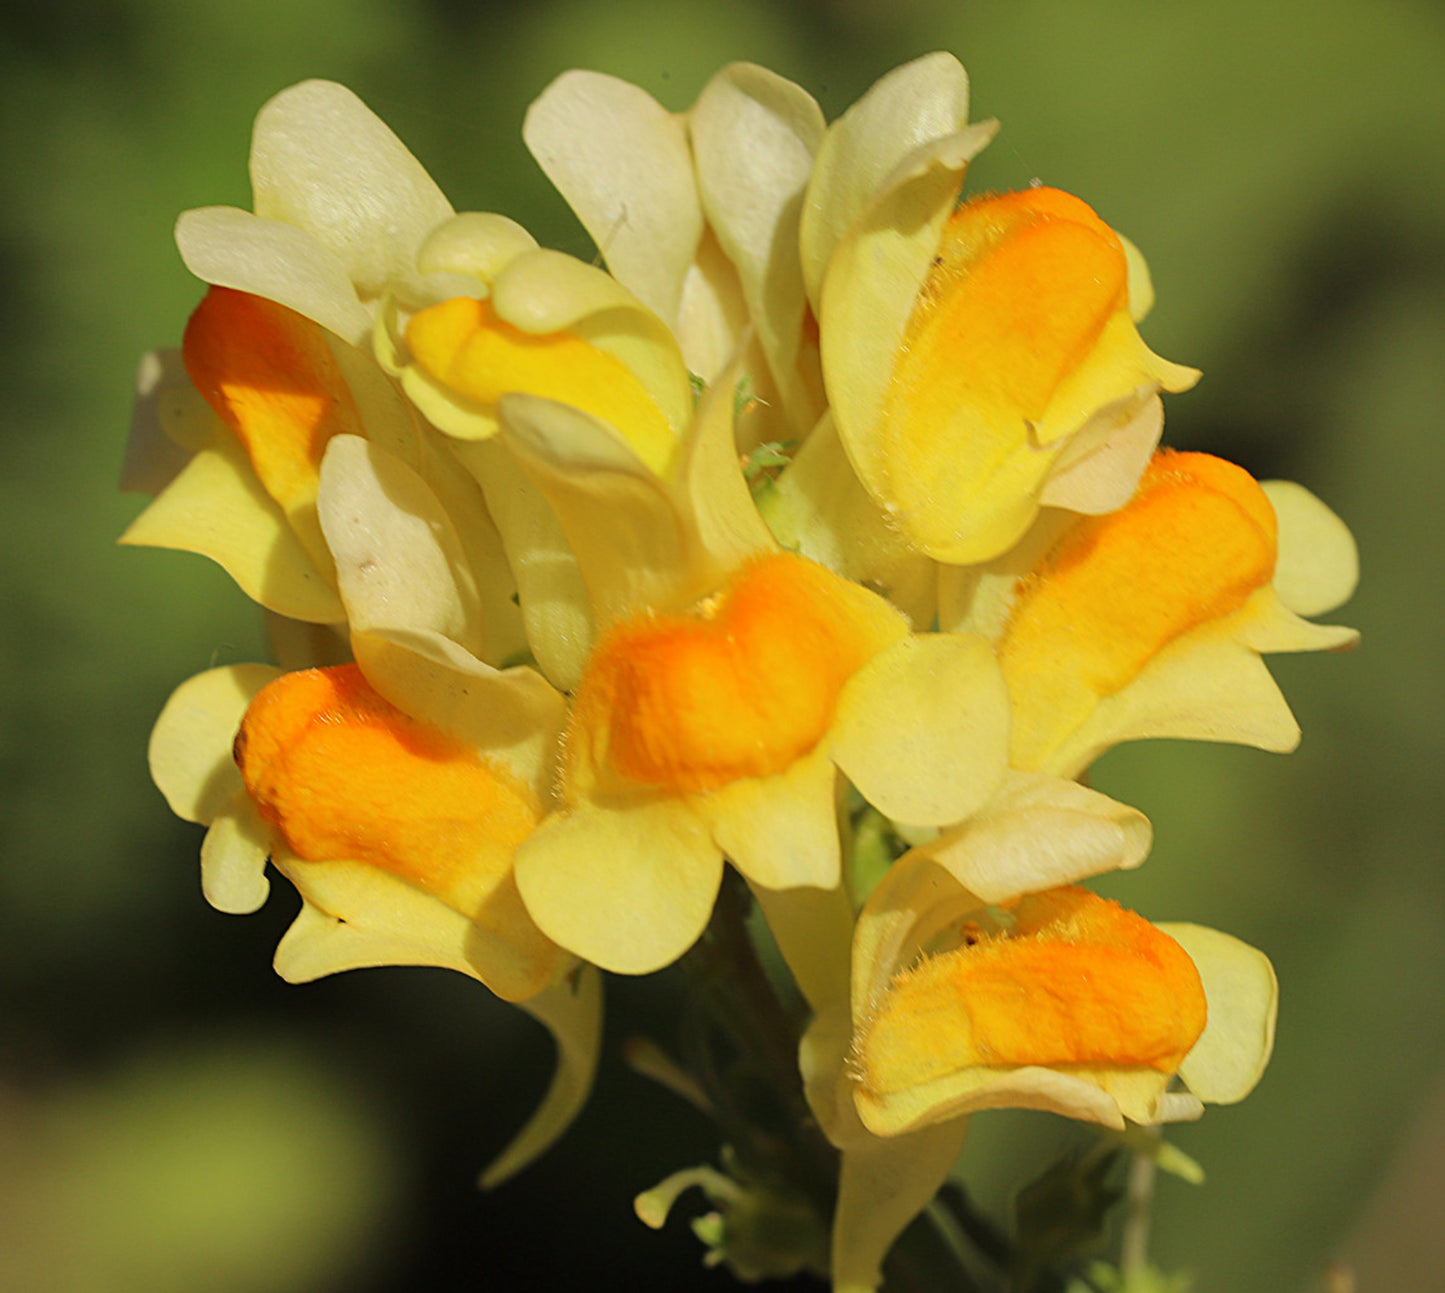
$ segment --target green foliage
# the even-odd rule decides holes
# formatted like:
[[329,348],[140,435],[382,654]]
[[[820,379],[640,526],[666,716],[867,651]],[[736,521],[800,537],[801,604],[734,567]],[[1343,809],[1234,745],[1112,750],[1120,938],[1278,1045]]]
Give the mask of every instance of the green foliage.
[[1061,1276],[1098,1250],[1104,1240],[1109,1213],[1123,1197],[1123,1188],[1109,1181],[1124,1152],[1102,1143],[1083,1153],[1069,1152],[1053,1160],[1037,1178],[1020,1190],[1015,1203],[1016,1246],[1011,1269],[1009,1293],[1051,1293],[1063,1286]]

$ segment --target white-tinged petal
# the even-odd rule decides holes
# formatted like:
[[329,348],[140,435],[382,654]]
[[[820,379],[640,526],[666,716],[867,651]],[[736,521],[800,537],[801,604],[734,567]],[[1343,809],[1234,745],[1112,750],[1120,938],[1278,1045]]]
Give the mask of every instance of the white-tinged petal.
[[1117,511],[1131,499],[1161,437],[1164,417],[1162,401],[1153,393],[1142,399],[1130,397],[1101,409],[1070,439],[1053,466],[1039,496],[1039,506],[1064,508],[1077,513],[1097,515]]
[[403,280],[413,273],[416,254],[427,234],[453,214],[452,207],[430,176],[390,129],[349,90],[333,82],[312,79],[282,91],[260,109],[253,129],[250,168],[256,214],[305,229],[336,255],[362,297],[378,295],[391,280]]
[[610,808],[588,801],[546,819],[518,849],[515,865],[518,884],[529,912],[547,935],[582,958],[613,972],[644,975],[671,963],[692,946],[707,924],[722,876],[723,858],[705,823],[683,800],[663,799]]
[[830,890],[840,883],[840,854],[836,816],[836,772],[824,742],[780,773],[766,778],[742,778],[694,800],[694,808],[711,826],[714,840],[736,867],[755,884],[774,890],[806,885]]
[[908,636],[872,659],[846,684],[829,740],[834,759],[867,800],[892,819],[915,825],[938,825],[967,817],[985,804],[1001,782],[1007,765],[1010,707],[1007,689],[989,643],[977,635],[929,635]]
[[1273,1049],[1279,987],[1272,965],[1264,954],[1228,934],[1189,923],[1161,923],[1157,928],[1176,940],[1190,956],[1201,976],[1208,1005],[1208,1020],[1205,1030],[1181,1066],[1179,1074],[1194,1095],[1208,1103],[1234,1103],[1244,1098],[1255,1087],[1267,1064]]
[[475,652],[480,646],[482,628],[477,622],[478,597],[476,583],[453,524],[427,483],[402,461],[360,437],[341,435],[330,440],[322,465],[317,503],[323,531],[336,563],[339,590],[353,630],[397,628],[436,632]]
[[136,377],[136,397],[121,475],[120,489],[154,495],[160,493],[212,436],[216,420],[213,412],[188,379],[180,349],[160,349],[148,352],[141,358]]
[[953,922],[986,905],[985,901],[964,888],[945,868],[915,850],[895,862],[869,896],[858,916],[854,938],[850,995],[855,1019],[870,1016],[896,973],[909,965],[933,937]]
[[255,695],[281,672],[271,666],[254,664],[221,667],[199,674],[180,685],[165,704],[150,737],[148,756],[151,775],[173,812],[184,820],[207,824],[229,810],[235,795],[244,790],[231,750],[244,713]]
[[249,597],[271,610],[290,618],[319,623],[339,622],[345,615],[340,598],[313,563],[278,504],[262,488],[241,445],[227,431],[218,431],[208,446],[195,454],[183,470],[128,528],[118,541],[124,544],[168,548],[199,553],[219,563]]
[[585,964],[538,995],[517,1003],[549,1030],[557,1047],[557,1067],[544,1099],[519,1132],[479,1178],[480,1188],[492,1189],[523,1169],[550,1147],[572,1123],[589,1095],[600,1052],[602,1025],[602,978],[595,968]]
[[967,822],[914,849],[908,858],[927,857],[949,872],[959,884],[987,903],[1003,902],[1024,893],[1040,892],[1118,869],[1132,869],[1143,863],[1152,842],[1152,828],[1143,813],[1074,782],[1030,773],[1010,772],[1005,784],[985,810]]
[[953,55],[937,51],[902,66],[885,75],[829,129],[817,155],[813,176],[808,188],[801,230],[802,262],[809,295],[816,309],[830,258],[840,239],[872,203],[902,159],[919,147],[961,131],[967,123],[969,78]]
[[183,212],[176,225],[176,242],[187,268],[205,282],[244,291],[273,300],[314,320],[355,345],[365,344],[372,329],[372,315],[358,299],[344,262],[306,230],[234,208],[217,206]]
[[535,159],[575,212],[601,252],[613,275],[651,309],[670,322],[677,317],[685,276],[703,232],[704,219],[694,180],[693,165],[685,124],[636,86],[596,71],[571,70],[556,78],[530,107],[523,123],[523,138]]
[[265,903],[270,887],[265,867],[271,850],[271,832],[259,815],[243,786],[238,790],[225,810],[216,817],[205,837],[201,851],[202,890],[207,902],[217,910],[232,914],[248,914],[257,910]]
[[1265,481],[1260,484],[1275,510],[1279,524],[1279,548],[1273,585],[1284,604],[1299,615],[1312,616],[1329,612],[1350,598],[1358,581],[1358,553],[1352,534],[1340,518],[1304,487],[1290,481]]
[[761,343],[791,419],[800,428],[810,427],[821,413],[823,400],[816,348],[805,336],[804,318],[808,308],[798,245],[803,196],[825,129],[823,114],[810,95],[793,83],[755,64],[737,63],[722,70],[706,86],[688,117],[700,192],[708,221],[723,251],[736,268]]
[[963,1148],[968,1128],[967,1118],[958,1118],[913,1133],[869,1140],[843,1151],[838,1201],[834,1219],[831,1269],[834,1293],[872,1293],[880,1284],[882,1262],[895,1240],[925,1207],[944,1183]]

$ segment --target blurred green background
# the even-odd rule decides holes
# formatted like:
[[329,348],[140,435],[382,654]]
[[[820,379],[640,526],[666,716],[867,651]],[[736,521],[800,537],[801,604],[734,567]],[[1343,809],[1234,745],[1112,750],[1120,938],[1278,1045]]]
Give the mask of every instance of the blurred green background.
[[[1160,297],[1145,336],[1160,354],[1204,368],[1201,386],[1168,402],[1167,441],[1304,481],[1348,519],[1360,541],[1365,584],[1340,618],[1365,632],[1357,654],[1276,662],[1306,735],[1296,755],[1157,743],[1108,755],[1095,783],[1150,813],[1158,840],[1149,865],[1109,889],[1152,917],[1214,923],[1268,950],[1284,985],[1278,1052],[1257,1094],[1174,1134],[1209,1171],[1205,1186],[1161,1185],[1152,1251],[1165,1266],[1195,1269],[1201,1291],[1316,1290],[1330,1261],[1352,1261],[1362,1290],[1445,1290],[1445,921],[1441,497],[1445,450],[1445,14],[1407,0],[1197,0],[1167,5],[1111,0],[733,0],[543,0],[517,5],[389,0],[23,0],[0,16],[0,367],[5,395],[0,443],[0,759],[0,1287],[20,1293],[293,1293],[340,1290],[726,1287],[679,1221],[656,1237],[631,1217],[631,1195],[716,1150],[708,1126],[621,1068],[615,1048],[631,1030],[669,1035],[667,979],[617,984],[598,1098],[551,1157],[493,1196],[474,1193],[472,1176],[526,1113],[551,1064],[542,1032],[462,978],[428,970],[375,970],[291,989],[272,976],[268,957],[296,902],[279,890],[261,915],[236,920],[205,908],[197,881],[198,830],[172,820],[144,771],[148,728],[172,686],[208,665],[259,658],[261,637],[250,605],[202,558],[113,546],[142,500],[116,493],[135,363],[144,348],[175,343],[198,294],[169,241],[174,215],[190,205],[249,202],[245,165],[251,115],[277,89],[309,75],[344,80],[394,127],[461,208],[503,209],[564,250],[591,251],[519,142],[524,106],[559,70],[580,65],[628,76],[679,110],[725,60],[758,60],[810,87],[832,117],[895,63],[937,47],[957,52],[973,74],[974,117],[1000,116],[1004,130],[970,176],[970,188],[1020,186],[1035,177],[1077,192],[1146,252]],[[1044,1114],[979,1117],[967,1162],[991,1207],[1045,1154],[1061,1126]]]

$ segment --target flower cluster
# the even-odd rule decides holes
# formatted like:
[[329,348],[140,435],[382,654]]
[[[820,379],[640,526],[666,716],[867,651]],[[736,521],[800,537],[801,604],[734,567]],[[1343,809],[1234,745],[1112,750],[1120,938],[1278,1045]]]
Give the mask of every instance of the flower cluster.
[[1185,1118],[1251,1090],[1271,1052],[1276,983],[1263,954],[1208,928],[1152,924],[1078,884],[1145,860],[1148,820],[1079,781],[1093,759],[1117,742],[1164,735],[1291,749],[1299,731],[1260,654],[1350,646],[1353,632],[1307,622],[1352,592],[1355,554],[1346,528],[1310,494],[1203,454],[1160,451],[1161,392],[1185,390],[1198,374],[1152,354],[1137,331],[1153,295],[1140,254],[1080,199],[1046,186],[959,201],[965,171],[996,125],[968,122],[964,69],[941,53],[891,72],[831,126],[803,89],[752,64],[725,67],[680,116],[610,76],[565,73],[529,109],[526,144],[595,240],[607,269],[546,249],[504,215],[456,212],[401,142],[345,88],[311,81],[281,92],[257,116],[251,156],[254,211],[212,207],[183,214],[176,233],[185,264],[209,286],[176,351],[146,358],[128,476],[156,496],[124,539],[211,556],[267,611],[278,664],[213,668],[179,687],[156,724],[150,765],[174,811],[209,828],[201,852],[205,896],[222,911],[251,912],[266,899],[268,861],[299,889],[304,906],[275,953],[288,981],[382,963],[451,966],[537,1016],[558,1039],[559,1067],[544,1103],[485,1179],[500,1181],[560,1135],[587,1095],[601,1035],[600,971],[647,974],[686,954],[709,922],[726,866],[745,878],[811,1011],[800,1070],[812,1114],[842,1155],[830,1266],[836,1288],[874,1288],[886,1249],[944,1180],[975,1109],[1023,1105],[1115,1127]]

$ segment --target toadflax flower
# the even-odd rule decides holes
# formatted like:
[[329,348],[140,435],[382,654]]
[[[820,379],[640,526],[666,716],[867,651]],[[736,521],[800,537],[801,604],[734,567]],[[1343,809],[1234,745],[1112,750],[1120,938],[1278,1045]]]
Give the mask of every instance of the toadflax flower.
[[1141,262],[1083,201],[1049,187],[977,198],[955,208],[966,164],[992,138],[994,123],[967,125],[967,77],[951,55],[932,55],[889,73],[828,130],[807,189],[802,235],[804,273],[819,322],[827,395],[842,443],[863,485],[913,546],[939,561],[963,564],[996,558],[1023,535],[1043,501],[1098,512],[1122,503],[1160,432],[1156,391],[1185,389],[1199,374],[1157,358],[1144,346],[1134,325],[1149,296]]
[[[678,1190],[699,1183],[720,1209],[697,1226],[711,1253],[747,1276],[821,1267],[836,1148],[842,1157],[828,1266],[840,1293],[876,1288],[884,1255],[948,1175],[975,1110],[1032,1107],[1112,1128],[1191,1118],[1254,1087],[1272,1050],[1276,984],[1267,958],[1229,936],[1188,924],[1156,925],[1080,884],[1142,863],[1152,838],[1146,818],[1073,780],[1117,741],[1171,735],[1291,748],[1299,732],[1260,655],[1352,645],[1353,631],[1309,623],[1353,590],[1356,554],[1345,526],[1308,493],[1201,454],[1159,452],[1163,391],[1184,390],[1198,374],[1153,355],[1137,331],[1153,294],[1141,256],[1082,199],[1045,186],[958,201],[964,174],[996,123],[969,123],[967,75],[951,55],[935,53],[889,73],[830,127],[802,88],[750,63],[724,67],[681,115],[613,77],[568,71],[527,112],[525,142],[594,238],[608,269],[547,249],[506,215],[455,211],[397,137],[345,88],[313,80],[281,92],[258,114],[250,153],[254,208],[188,211],[176,229],[183,260],[208,286],[179,350],[145,362],[126,479],[157,495],[124,538],[210,555],[282,625],[281,667],[241,664],[192,677],[168,701],[150,741],[152,775],[177,814],[206,826],[201,887],[218,910],[249,913],[266,901],[273,866],[302,896],[274,963],[294,983],[365,965],[422,964],[458,970],[537,1017],[557,1040],[558,1070],[540,1108],[482,1180],[500,1181],[555,1140],[586,1098],[600,1049],[600,970],[645,974],[681,958],[715,918],[708,975],[730,981],[699,1008],[730,1012],[725,1064],[704,1037],[691,1074],[654,1055],[646,1065],[728,1128],[727,1172],[689,1168],[640,1198],[640,1215],[659,1225]],[[801,1093],[785,1072],[796,1034],[749,947],[739,904],[714,909],[726,865],[742,874],[812,1016],[800,1046]],[[743,461],[765,446],[765,474]]]
[[504,438],[556,511],[583,571],[599,633],[575,693],[559,783],[560,806],[519,849],[516,868],[523,897],[540,926],[561,945],[606,968],[639,974],[665,965],[691,946],[709,917],[725,856],[765,891],[841,883],[835,804],[836,767],[867,795],[904,820],[944,822],[966,815],[1002,775],[1007,706],[992,655],[976,635],[912,636],[906,619],[882,598],[800,557],[778,550],[752,503],[731,444],[733,388],[724,382],[708,392],[667,476],[655,474],[618,432],[578,409],[518,395],[502,399]]
[[[1075,885],[1092,874],[1142,863],[1151,834],[1143,815],[1074,783],[1013,772],[986,809],[895,862],[861,910],[854,939],[851,998],[820,1013],[803,1045],[804,1069],[814,1110],[845,1157],[834,1237],[835,1288],[873,1288],[886,1249],[943,1181],[962,1144],[969,1113],[986,1108],[1028,1107],[1121,1128],[1125,1119],[1147,1123],[1198,1117],[1203,1102],[1234,1102],[1257,1082],[1272,1049],[1276,986],[1267,958],[1226,935],[1192,925],[1156,925]],[[1170,1089],[1177,1076],[1189,1090]]]
[[526,1009],[552,1030],[559,1046],[559,1068],[550,1093],[530,1123],[491,1169],[489,1182],[516,1170],[559,1135],[585,1098],[595,1066],[600,1030],[599,983],[539,931],[519,900],[512,867],[514,853],[546,810],[552,744],[517,736],[543,721],[534,687],[502,677],[474,706],[450,705],[444,726],[409,715],[379,696],[356,665],[289,673],[256,664],[211,670],[180,686],[160,715],[150,746],[151,772],[177,815],[209,825],[202,851],[203,886],[208,900],[222,911],[249,912],[268,895],[268,859],[296,885],[303,908],[277,948],[275,969],[291,983],[370,965],[424,964],[459,970]]
[[1353,542],[1343,524],[1306,490],[1287,483],[1257,484],[1244,470],[1210,455],[1166,452],[1154,456],[1132,500],[1120,510],[1098,518],[1047,512],[1025,542],[1003,558],[983,566],[944,572],[940,615],[945,628],[982,633],[994,641],[1012,700],[1011,759],[1013,766],[1075,776],[1106,748],[1123,740],[1160,736],[1236,741],[1274,750],[1293,749],[1300,731],[1260,657],[1263,652],[1347,648],[1358,639],[1353,629],[1313,625],[1299,616],[1327,611],[1349,598],[1358,569]]
[[124,543],[180,548],[210,556],[227,570],[246,593],[280,617],[333,626],[345,620],[335,565],[322,534],[317,504],[323,457],[337,435],[360,436],[409,465],[445,503],[456,540],[455,575],[466,587],[466,623],[456,626],[457,638],[479,657],[498,664],[518,649],[522,627],[510,595],[514,587],[497,534],[476,484],[368,354],[348,344],[312,320],[263,296],[212,286],[188,322],[178,364],[156,358],[147,367],[150,387],[138,410],[133,460],[163,461],[158,445],[182,449],[161,474],[137,475],[133,483],[158,495],[121,538]]

